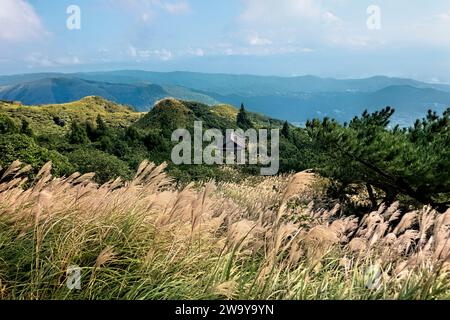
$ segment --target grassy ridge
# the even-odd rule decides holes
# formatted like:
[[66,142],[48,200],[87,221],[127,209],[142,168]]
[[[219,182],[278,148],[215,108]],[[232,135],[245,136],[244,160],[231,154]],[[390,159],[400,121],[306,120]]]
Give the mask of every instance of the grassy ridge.
[[[18,103],[0,102],[0,114],[6,114],[20,124],[21,119],[28,120],[33,131],[38,135],[43,134],[66,133],[70,128],[71,123],[75,121],[80,122],[84,122],[88,120],[94,122],[99,114],[107,124],[113,127],[125,127],[130,125],[140,118],[143,114],[135,112],[126,106],[119,105],[99,97],[86,97],[84,99],[70,103],[38,106],[25,106]],[[66,124],[63,128],[54,123],[54,117],[58,117],[65,120]]]

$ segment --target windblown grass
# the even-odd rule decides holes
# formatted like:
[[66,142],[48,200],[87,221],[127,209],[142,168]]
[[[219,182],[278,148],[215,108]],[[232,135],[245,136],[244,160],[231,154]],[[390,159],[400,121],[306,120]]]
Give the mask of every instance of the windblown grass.
[[[428,207],[404,214],[397,210],[397,204],[368,213],[362,219],[338,216],[338,206],[332,210],[315,210],[313,205],[291,205],[300,197],[303,204],[308,198],[302,186],[311,179],[305,174],[278,177],[247,185],[209,183],[198,189],[190,185],[181,190],[176,189],[164,172],[165,167],[143,162],[131,183],[118,179],[100,186],[94,183],[91,174],[83,175],[76,173],[66,178],[55,178],[50,175],[51,163],[44,166],[30,189],[24,189],[27,168],[15,161],[0,179],[0,298],[5,299],[446,299],[450,298],[450,211],[440,215]],[[67,269],[74,265],[81,267],[81,290],[69,290],[67,286]]]

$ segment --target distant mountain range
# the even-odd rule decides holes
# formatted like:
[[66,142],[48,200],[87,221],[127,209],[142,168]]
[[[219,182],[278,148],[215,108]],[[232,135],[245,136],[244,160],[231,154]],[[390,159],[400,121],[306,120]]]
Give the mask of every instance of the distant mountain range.
[[171,96],[188,100],[193,100],[203,102],[209,104],[215,104],[215,100],[200,93],[196,93],[184,88],[173,86],[162,86],[154,84],[134,83],[136,84],[116,83],[102,82],[86,80],[72,77],[55,77],[50,78],[42,78],[11,85],[0,87],[0,99],[14,101],[18,101],[29,105],[59,103],[65,103],[79,100],[87,96],[99,96],[112,101],[131,106],[138,111],[148,111],[154,104],[158,100]]
[[375,110],[389,105],[397,110],[393,121],[402,125],[411,124],[415,119],[423,116],[429,108],[441,112],[450,104],[450,85],[423,83],[415,80],[380,76],[363,79],[342,80],[310,76],[286,77],[192,73],[193,72],[171,72],[167,73],[140,71],[112,71],[105,72],[75,73],[71,74],[49,73],[0,76],[0,99],[21,101],[26,104],[45,104],[69,102],[93,95],[131,106],[138,111],[148,111],[156,101],[166,97],[173,97],[179,99],[197,101],[207,104],[227,103],[237,105],[244,103],[249,110],[266,114],[273,117],[300,124],[311,118],[329,116],[345,122],[366,109]]

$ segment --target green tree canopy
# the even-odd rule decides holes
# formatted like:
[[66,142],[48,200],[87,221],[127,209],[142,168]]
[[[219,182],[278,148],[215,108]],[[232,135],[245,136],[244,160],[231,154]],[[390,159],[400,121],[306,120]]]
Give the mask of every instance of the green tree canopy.
[[400,194],[405,195],[423,204],[430,204],[443,211],[449,204],[450,180],[450,158],[449,109],[441,117],[430,111],[427,117],[418,122],[410,129],[388,128],[389,122],[394,110],[388,107],[380,111],[370,114],[366,110],[361,117],[356,117],[347,125],[342,126],[333,120],[326,119],[322,121],[314,120],[307,123],[309,133],[316,147],[323,155],[316,164],[321,173],[340,182],[345,186],[354,183],[363,183],[367,185],[370,195],[372,186],[383,190],[386,196],[383,200],[388,203],[394,201]]
[[9,166],[13,161],[18,160],[24,163],[32,166],[34,170],[39,170],[43,165],[49,161],[52,161],[53,165],[53,172],[57,175],[66,175],[72,173],[73,169],[67,158],[56,151],[47,149],[37,145],[33,138],[30,137],[23,134],[2,134],[0,137],[0,154],[2,155],[0,158],[0,164],[3,168]]
[[95,172],[97,175],[93,178],[98,182],[103,183],[116,178],[121,177],[125,179],[131,178],[131,171],[126,163],[115,156],[93,148],[80,148],[68,154],[68,157],[70,161],[80,172],[85,173]]
[[286,121],[285,121],[282,128],[281,133],[281,135],[288,139],[290,138],[290,130],[289,123]]
[[237,116],[237,120],[236,122],[238,127],[244,130],[244,131],[254,127],[247,113],[243,104],[242,103],[239,112]]
[[89,143],[90,141],[87,133],[86,126],[76,121],[73,121],[71,125],[71,129],[68,135],[68,139],[69,143],[74,144],[82,144]]

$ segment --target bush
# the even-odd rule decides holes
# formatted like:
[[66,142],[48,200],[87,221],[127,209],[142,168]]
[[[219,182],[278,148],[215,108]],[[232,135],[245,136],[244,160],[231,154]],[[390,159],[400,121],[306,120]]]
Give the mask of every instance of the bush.
[[84,125],[74,121],[71,126],[71,130],[68,135],[68,139],[69,143],[74,144],[85,144],[90,142],[86,129],[86,125]]
[[5,134],[0,136],[0,154],[2,155],[0,159],[0,165],[4,167],[10,165],[13,161],[17,160],[30,165],[37,170],[41,168],[46,162],[51,161],[53,162],[53,172],[57,175],[66,175],[72,172],[73,168],[66,157],[55,151],[51,150],[51,151],[36,144],[36,142],[30,137],[23,134]]
[[18,126],[16,124],[9,116],[5,115],[0,115],[0,134],[12,133],[16,133],[19,132]]
[[132,172],[126,163],[115,156],[109,154],[99,150],[87,148],[80,148],[68,154],[68,158],[78,171],[85,173],[94,172],[96,173],[95,180],[100,183],[103,183],[116,178],[121,177],[125,179],[130,179],[132,175]]

